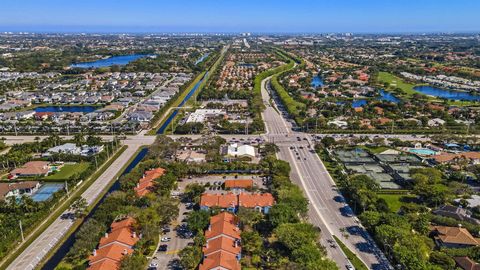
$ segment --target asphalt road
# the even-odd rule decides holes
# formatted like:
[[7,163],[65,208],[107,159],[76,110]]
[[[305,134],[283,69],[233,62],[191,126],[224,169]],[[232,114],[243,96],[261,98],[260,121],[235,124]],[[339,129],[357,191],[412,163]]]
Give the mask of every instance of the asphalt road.
[[[7,270],[28,270],[33,269],[58,242],[73,225],[73,221],[70,219],[63,219],[59,217],[20,254],[7,268]],[[90,205],[98,198],[101,193],[115,177],[118,173],[140,147],[150,141],[142,140],[139,138],[132,140],[128,140],[125,142],[128,147],[104,172],[82,195]],[[69,213],[67,209],[64,213]]]
[[[345,203],[338,200],[339,193],[333,180],[316,153],[309,150],[309,145],[313,146],[309,135],[291,131],[291,124],[282,117],[278,106],[275,110],[271,105],[270,96],[267,90],[268,77],[262,84],[262,95],[266,109],[262,115],[267,126],[267,140],[276,143],[280,150],[277,156],[291,165],[291,179],[302,187],[310,202],[309,218],[312,223],[320,228],[322,232],[322,243],[327,249],[327,253],[337,264],[342,269],[349,261],[338,246],[331,245],[327,240],[333,240],[332,234],[336,236],[351,250],[371,269],[391,269],[390,264],[368,234],[361,225],[356,217],[349,217],[343,214],[341,210]],[[272,105],[277,106],[273,99]]]

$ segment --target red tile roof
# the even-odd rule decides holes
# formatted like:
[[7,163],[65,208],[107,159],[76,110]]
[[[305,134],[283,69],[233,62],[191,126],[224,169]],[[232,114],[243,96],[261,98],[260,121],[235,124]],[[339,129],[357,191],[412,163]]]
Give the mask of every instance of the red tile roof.
[[253,208],[258,206],[260,207],[273,206],[274,202],[274,198],[273,198],[272,194],[268,193],[261,194],[257,193],[253,194],[245,193],[240,193],[239,196],[239,206],[249,208]]
[[146,195],[146,194],[150,193],[154,185],[154,180],[162,176],[165,172],[166,171],[162,168],[158,168],[150,170],[149,170],[144,173],[144,175],[139,181],[137,185],[134,189],[137,195],[141,197]]
[[238,241],[227,237],[221,237],[215,238],[211,240],[207,240],[205,245],[203,248],[203,252],[205,256],[212,254],[221,250],[231,253],[235,255],[240,254],[241,250],[240,246],[238,243]]
[[253,180],[249,179],[248,180],[244,179],[246,180],[225,180],[225,187],[228,188],[249,188],[253,187]]
[[110,259],[104,259],[104,260],[97,262],[89,267],[88,266],[88,270],[115,270],[120,269],[120,264],[118,261],[114,261]]
[[49,163],[45,161],[31,161],[26,163],[22,166],[11,171],[10,174],[13,175],[46,175],[49,171],[49,167],[48,165]]
[[480,264],[479,264],[468,257],[454,257],[454,259],[457,264],[461,269],[468,270],[480,270]]
[[199,267],[199,270],[221,269],[218,267],[221,267],[225,269],[234,270],[239,270],[241,269],[240,264],[235,255],[232,254],[224,251],[221,251],[206,257],[203,262]]
[[124,255],[133,253],[133,246],[137,243],[139,239],[135,234],[132,226],[135,222],[134,218],[129,217],[120,221],[114,222],[110,225],[111,231],[106,236],[101,238],[99,242],[98,250],[95,250],[95,255],[90,256],[89,261],[90,266],[87,270],[95,270],[99,269],[104,270],[115,270],[119,269],[119,263]]
[[209,229],[205,231],[205,235],[207,242],[203,249],[204,257],[203,263],[199,266],[199,270],[222,269],[237,270],[241,269],[237,255],[241,254],[241,249],[238,244],[240,239],[240,231],[238,227],[234,225],[236,222],[236,217],[232,214],[227,212],[223,212],[212,217],[211,216]]
[[126,247],[120,244],[113,244],[106,247],[97,250],[95,257],[94,255],[90,256],[89,261],[89,265],[93,265],[101,261],[108,259],[116,262],[120,262],[123,257],[123,256],[133,253],[133,249],[129,248]]
[[476,246],[480,245],[480,241],[469,233],[467,229],[459,227],[436,226],[432,227],[436,233],[435,239],[439,239],[442,243],[451,244],[456,244]]

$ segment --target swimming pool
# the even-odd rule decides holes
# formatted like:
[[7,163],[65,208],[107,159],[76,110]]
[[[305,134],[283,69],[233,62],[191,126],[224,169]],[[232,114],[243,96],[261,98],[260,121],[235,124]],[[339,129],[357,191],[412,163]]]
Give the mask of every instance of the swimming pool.
[[47,200],[56,192],[64,188],[64,184],[62,183],[46,183],[39,188],[37,192],[34,193],[31,197],[33,201],[38,202],[42,202]]
[[437,154],[437,152],[433,150],[425,148],[411,148],[407,150],[409,151],[408,152],[424,156],[428,156]]

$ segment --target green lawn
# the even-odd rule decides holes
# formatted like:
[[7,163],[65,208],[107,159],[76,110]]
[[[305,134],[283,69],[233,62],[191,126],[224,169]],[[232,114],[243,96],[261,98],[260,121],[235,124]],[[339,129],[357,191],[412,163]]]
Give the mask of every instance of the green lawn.
[[340,239],[334,235],[333,236],[340,247],[345,254],[352,265],[356,270],[368,270],[368,267],[358,258],[356,254],[346,247],[344,243],[340,241]]
[[382,83],[386,83],[385,82],[389,83],[389,88],[391,89],[400,88],[407,96],[411,96],[414,94],[421,94],[413,89],[413,87],[417,86],[415,84],[407,83],[402,79],[390,73],[386,72],[379,72],[378,75],[378,81]]
[[362,147],[371,152],[374,154],[378,154],[390,149],[391,149],[391,148],[383,146],[378,146],[374,147],[376,146],[369,147],[365,146],[366,147]]
[[401,198],[412,199],[416,197],[414,195],[396,194],[378,194],[379,199],[380,198],[382,198],[385,200],[391,211],[396,213],[404,203]]
[[65,164],[59,171],[45,177],[45,180],[66,180],[70,178],[72,176],[78,173],[80,173],[87,169],[90,164],[89,162],[80,162],[82,163],[70,164]]

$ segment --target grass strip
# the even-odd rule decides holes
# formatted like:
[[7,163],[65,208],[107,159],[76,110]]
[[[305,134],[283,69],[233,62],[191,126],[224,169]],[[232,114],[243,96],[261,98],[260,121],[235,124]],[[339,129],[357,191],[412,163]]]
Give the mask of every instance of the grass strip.
[[340,241],[340,239],[334,235],[333,236],[333,237],[349,260],[353,267],[357,270],[369,270],[369,268],[358,258],[356,254],[355,254],[347,247],[346,247],[344,243]]

